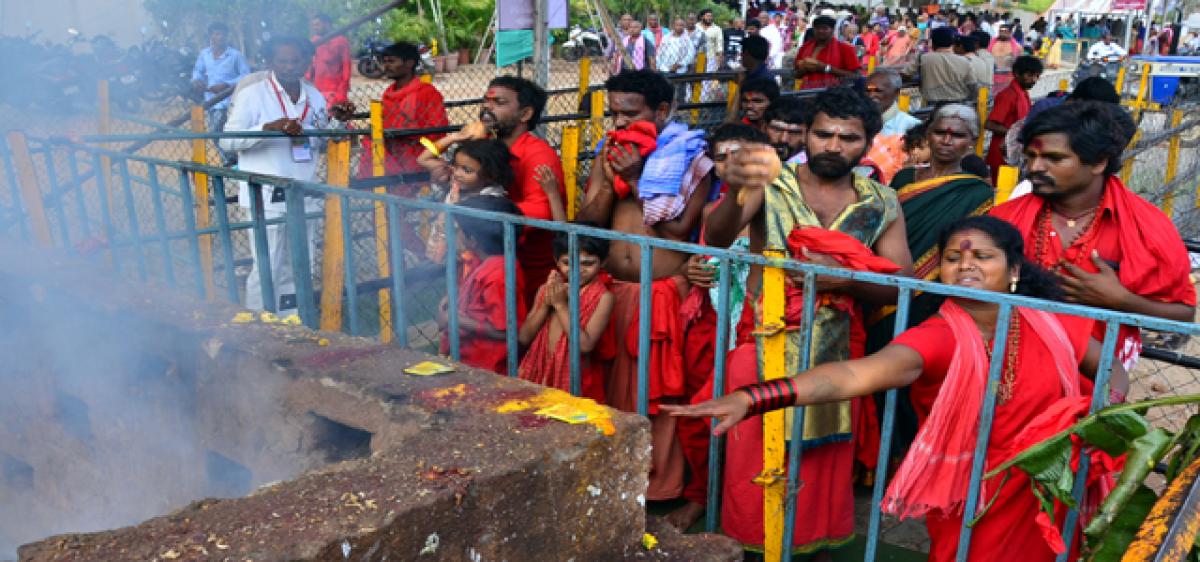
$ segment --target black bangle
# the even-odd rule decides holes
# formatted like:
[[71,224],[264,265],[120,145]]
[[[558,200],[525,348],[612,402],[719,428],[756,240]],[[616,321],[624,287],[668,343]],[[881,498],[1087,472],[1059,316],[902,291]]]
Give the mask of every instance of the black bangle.
[[736,390],[746,393],[751,399],[751,404],[747,415],[757,415],[770,411],[794,406],[798,394],[794,383],[790,377],[787,377],[744,386]]

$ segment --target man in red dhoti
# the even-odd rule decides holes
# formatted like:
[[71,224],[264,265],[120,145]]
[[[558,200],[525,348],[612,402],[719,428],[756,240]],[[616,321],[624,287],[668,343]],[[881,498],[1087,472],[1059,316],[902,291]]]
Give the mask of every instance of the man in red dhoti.
[[1022,56],[1017,58],[1012,67],[1013,81],[996,96],[992,112],[987,116],[986,129],[993,133],[986,157],[986,161],[991,170],[992,184],[996,183],[1000,167],[1007,163],[1005,156],[1005,138],[1009,129],[1027,116],[1031,108],[1031,100],[1028,92],[1039,81],[1043,68],[1041,61],[1031,56]]
[[[321,92],[325,97],[329,108],[347,102],[350,87],[352,58],[348,39],[343,35],[339,35],[316,47],[311,67],[306,76]],[[310,20],[310,29],[314,43],[329,33],[332,21],[328,15],[318,13]]]
[[794,62],[794,68],[797,77],[803,80],[801,88],[808,89],[833,87],[857,77],[860,64],[856,50],[853,46],[836,38],[833,32],[837,22],[830,16],[819,16],[813,21],[812,38],[801,45]]
[[[1194,321],[1197,296],[1191,279],[1188,253],[1172,221],[1161,211],[1129,190],[1117,175],[1121,165],[1121,154],[1136,128],[1125,110],[1111,103],[1081,102],[1062,105],[1039,113],[1025,123],[1020,133],[1026,163],[1023,171],[1032,184],[1032,193],[994,208],[990,214],[1013,223],[1024,235],[1026,255],[1034,262],[1056,272],[1071,302],[1186,322]],[[1121,326],[1116,356],[1129,371],[1141,352],[1140,332],[1136,327]],[[1093,336],[1102,341],[1105,325],[1097,323]]]
[[[382,50],[381,59],[384,71],[395,82],[382,93],[383,127],[391,129],[422,129],[448,126],[448,122],[442,95],[433,85],[419,81],[415,70],[421,57],[416,46],[405,42],[398,42]],[[420,142],[421,135],[385,138],[385,173],[389,175],[419,173],[425,170],[416,161],[424,149]],[[359,169],[359,177],[372,177],[373,164],[370,140],[364,138],[363,145],[364,150]],[[402,186],[399,195],[412,195],[415,190],[414,186]],[[423,135],[433,140],[440,139],[442,134]]]
[[[807,120],[807,164],[786,164],[780,173],[776,152],[769,147],[744,147],[725,168],[726,194],[705,220],[705,243],[726,247],[749,225],[751,252],[760,252],[769,247],[790,248],[797,259],[835,267],[873,268],[877,259],[864,249],[867,258],[843,251],[846,244],[833,244],[839,239],[847,239],[893,263],[904,276],[912,273],[903,217],[894,190],[852,172],[882,126],[881,114],[871,101],[846,88],[834,88],[815,96]],[[852,472],[858,430],[870,430],[873,423],[858,423],[859,405],[866,406],[868,401],[843,402],[806,410],[805,435],[790,444],[805,449],[798,478],[803,483],[796,498],[798,513],[806,514],[797,524],[792,547],[799,552],[826,552],[853,539],[854,522]],[[753,482],[763,469],[762,420],[755,418],[731,431],[726,448],[726,464],[721,517],[724,532],[754,550],[761,548],[764,540],[762,488]],[[864,339],[859,302],[894,303],[896,289],[818,277],[813,346],[810,352],[811,365],[861,356]],[[739,346],[729,355],[727,389],[758,381],[760,359],[753,331],[761,321],[761,267],[752,267],[746,283],[746,300],[737,333]],[[785,320],[790,328],[800,323],[801,282],[793,278]],[[788,353],[788,372],[798,372],[799,350]],[[799,346],[799,331],[789,329],[789,349]],[[805,226],[830,231],[822,235],[793,235],[813,230]]]
[[[606,81],[609,107],[617,130],[610,133],[596,159],[578,220],[588,221],[623,232],[680,241],[694,241],[710,186],[711,161],[704,153],[703,133],[669,121],[673,98],[673,86],[659,73],[646,70],[622,72]],[[658,249],[653,254],[650,350],[649,359],[649,413],[652,424],[652,451],[650,483],[645,497],[651,501],[678,498],[683,490],[684,458],[676,436],[675,419],[658,413],[659,403],[682,403],[688,387],[684,367],[684,321],[679,309],[690,288],[686,276],[688,254]],[[613,240],[605,267],[616,280],[611,287],[615,302],[612,320],[619,347],[609,378],[607,391],[608,405],[627,411],[637,410],[637,385],[640,253],[639,245]]]

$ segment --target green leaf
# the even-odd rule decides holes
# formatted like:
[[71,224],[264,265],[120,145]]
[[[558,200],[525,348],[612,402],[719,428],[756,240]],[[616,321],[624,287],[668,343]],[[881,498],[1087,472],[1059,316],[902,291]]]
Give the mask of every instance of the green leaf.
[[1043,487],[1045,493],[1069,505],[1074,506],[1071,490],[1073,486],[1073,474],[1070,468],[1071,442],[1069,436],[1061,435],[1054,438],[1037,443],[1021,453],[1016,460],[1015,466],[1028,474],[1031,480]]
[[[1114,489],[1104,500],[1097,515],[1087,524],[1084,533],[1091,541],[1101,540],[1119,516],[1126,517],[1129,510],[1129,505],[1138,491],[1147,475],[1172,446],[1174,441],[1172,435],[1164,429],[1156,428],[1133,442],[1126,459],[1125,466]],[[1137,520],[1139,524],[1148,511]]]
[[1195,414],[1189,418],[1184,428],[1176,438],[1180,446],[1175,455],[1173,455],[1165,475],[1167,481],[1171,481],[1185,468],[1191,464],[1200,450],[1200,414]]
[[1086,558],[1089,562],[1119,562],[1135,537],[1141,525],[1158,499],[1155,493],[1146,486],[1139,483],[1132,491],[1117,517],[1113,520],[1104,533],[1095,543],[1089,542],[1089,552]]
[[1120,411],[1110,412],[1102,409],[1094,418],[1084,420],[1081,424],[1077,424],[1073,431],[1086,442],[1102,450],[1112,456],[1118,456],[1124,453],[1130,446],[1130,442],[1146,434],[1150,429],[1149,425],[1143,417],[1134,411]]

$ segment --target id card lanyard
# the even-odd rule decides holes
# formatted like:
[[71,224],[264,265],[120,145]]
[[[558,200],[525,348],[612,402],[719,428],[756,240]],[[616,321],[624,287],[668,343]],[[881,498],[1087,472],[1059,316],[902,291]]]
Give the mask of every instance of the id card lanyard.
[[[309,162],[313,161],[313,156],[310,143],[307,138],[293,138],[291,141],[291,151],[293,161],[298,163]],[[285,118],[290,118],[287,106],[284,101],[281,88],[276,86],[274,78],[272,75],[271,85],[276,96],[282,113]],[[306,97],[304,109],[297,121],[302,124],[305,119],[310,108],[309,102]]]

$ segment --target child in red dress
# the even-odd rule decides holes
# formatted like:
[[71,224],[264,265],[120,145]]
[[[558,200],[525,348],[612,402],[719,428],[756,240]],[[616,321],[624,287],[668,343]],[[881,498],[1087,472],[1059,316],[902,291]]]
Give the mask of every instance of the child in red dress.
[[[520,332],[520,343],[530,346],[520,366],[519,375],[522,379],[566,391],[570,390],[569,350],[570,312],[568,299],[570,263],[567,234],[559,232],[552,243],[557,267],[537,293],[536,299]],[[609,322],[615,299],[608,288],[612,278],[600,268],[608,254],[608,240],[578,236],[579,296],[581,395],[602,403],[605,397],[604,374],[604,361],[612,359],[616,352],[615,341]]]
[[[455,220],[462,247],[478,258],[479,262],[466,273],[460,283],[457,303],[458,325],[460,340],[460,363],[502,374],[507,374],[506,317],[505,296],[506,279],[504,268],[503,222],[456,215]],[[461,201],[460,206],[489,211],[521,215],[519,209],[507,198],[480,195]],[[523,296],[524,286],[522,273],[519,264],[516,270],[517,324],[524,321],[526,311]],[[439,325],[444,331],[448,324],[448,297],[442,299],[439,316]],[[449,352],[449,338],[444,332],[441,343],[441,353]]]

